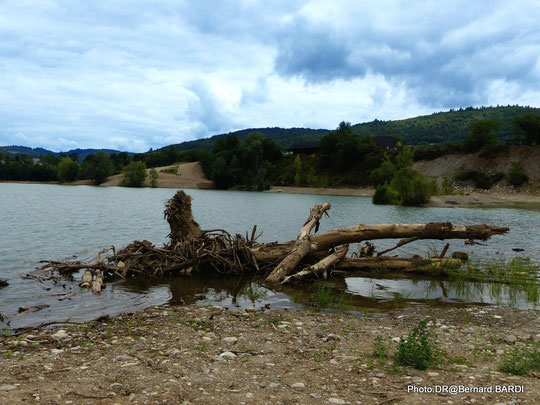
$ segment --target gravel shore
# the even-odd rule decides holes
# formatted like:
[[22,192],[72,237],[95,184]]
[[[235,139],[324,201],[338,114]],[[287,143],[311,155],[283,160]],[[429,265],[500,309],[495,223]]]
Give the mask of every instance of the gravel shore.
[[[384,314],[364,314],[260,311],[234,312],[218,307],[181,306],[151,308],[143,312],[49,330],[31,330],[16,336],[0,337],[0,397],[5,404],[300,404],[518,404],[540,404],[540,375],[516,376],[496,371],[504,352],[514,347],[533,347],[540,339],[539,311],[489,307],[448,308],[408,307]],[[424,371],[395,365],[391,358],[400,340],[426,316],[432,319],[429,329],[438,336],[438,345],[445,353],[441,363]],[[390,358],[382,360],[372,357],[373,345],[379,335],[388,347]],[[456,393],[438,392],[452,385],[471,392]],[[496,392],[511,389],[522,392]]]

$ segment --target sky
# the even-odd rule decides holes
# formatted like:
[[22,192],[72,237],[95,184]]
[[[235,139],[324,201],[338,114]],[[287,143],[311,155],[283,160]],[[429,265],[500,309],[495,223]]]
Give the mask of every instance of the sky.
[[76,0],[0,0],[0,145],[22,145],[59,151],[75,148],[109,148],[137,152],[245,128],[278,127],[336,128],[341,120],[354,123],[407,118],[460,107],[516,104],[540,107],[540,0],[415,1],[241,0],[214,1],[148,0],[111,0],[95,2]]

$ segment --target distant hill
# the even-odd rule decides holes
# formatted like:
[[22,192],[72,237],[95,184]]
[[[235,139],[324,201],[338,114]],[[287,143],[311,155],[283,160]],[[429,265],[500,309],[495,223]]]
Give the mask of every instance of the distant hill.
[[483,107],[477,108],[469,107],[465,109],[453,110],[401,120],[389,121],[382,121],[376,120],[371,122],[353,125],[353,131],[361,136],[370,135],[370,136],[397,135],[401,137],[404,144],[413,145],[435,143],[461,142],[468,134],[470,125],[480,119],[493,119],[501,122],[498,138],[502,141],[513,138],[512,128],[512,117],[528,113],[535,113],[540,114],[540,108],[513,106],[501,106],[499,107]]
[[245,129],[224,134],[215,135],[209,138],[202,139],[180,143],[175,145],[181,150],[198,149],[203,148],[211,150],[212,144],[217,138],[226,136],[230,134],[236,134],[240,140],[244,139],[249,133],[255,132],[259,132],[267,138],[276,142],[286,148],[311,142],[316,141],[322,136],[331,131],[327,129],[290,128],[290,129],[273,127],[274,128],[255,128]]
[[[38,158],[43,155],[51,154],[55,156],[59,156],[63,153],[68,155],[72,153],[77,153],[79,157],[79,161],[83,162],[87,155],[96,153],[100,151],[103,151],[109,154],[116,153],[121,153],[121,151],[109,149],[81,149],[79,148],[70,150],[65,152],[55,152],[42,148],[34,148],[22,146],[17,146],[14,145],[10,146],[0,146],[0,151],[6,152],[10,153],[14,155],[21,154],[25,154],[29,155],[34,158]],[[130,155],[134,154],[131,152],[126,152]]]
[[[512,128],[512,117],[530,112],[540,114],[540,108],[515,106],[499,106],[497,107],[482,107],[476,108],[470,107],[463,109],[434,113],[430,115],[401,120],[387,121],[374,120],[370,122],[352,125],[353,131],[361,136],[380,136],[395,135],[400,136],[404,144],[412,145],[436,143],[446,143],[461,142],[469,132],[469,126],[476,121],[482,119],[492,119],[501,121],[501,127],[498,136],[501,141],[513,138]],[[258,132],[286,148],[316,142],[324,135],[332,130],[324,129],[292,128],[252,128],[213,136],[208,138],[180,143],[175,145],[181,150],[197,149],[201,148],[210,149],[215,139],[234,133],[241,139],[251,132]]]

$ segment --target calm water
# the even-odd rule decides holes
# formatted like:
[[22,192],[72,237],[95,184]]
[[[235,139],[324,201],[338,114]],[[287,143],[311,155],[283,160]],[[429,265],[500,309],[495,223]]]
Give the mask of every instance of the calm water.
[[[146,239],[156,244],[165,243],[169,228],[163,217],[164,203],[177,191],[172,189],[134,189],[109,187],[69,186],[1,183],[0,188],[0,278],[8,278],[10,286],[0,289],[0,312],[7,316],[16,315],[18,307],[48,303],[50,307],[35,313],[21,315],[10,320],[13,327],[62,319],[82,320],[105,314],[137,310],[154,304],[188,302],[196,299],[204,303],[217,302],[226,306],[250,302],[246,295],[235,301],[232,297],[246,287],[236,281],[199,282],[198,278],[151,281],[131,280],[123,284],[110,285],[100,297],[81,291],[71,283],[54,286],[48,291],[35,281],[22,279],[22,275],[35,268],[39,260],[60,260],[76,256],[82,260],[92,260],[99,250],[114,245],[118,248],[136,240]],[[371,205],[371,198],[200,190],[187,190],[193,199],[194,216],[202,228],[223,228],[232,233],[246,233],[256,224],[263,232],[260,242],[294,240],[312,206],[327,201],[332,204],[330,216],[321,222],[321,231],[361,223],[419,223],[435,221],[451,221],[456,224],[490,224],[511,227],[508,235],[492,237],[487,246],[467,246],[461,241],[451,241],[451,250],[469,251],[473,259],[496,260],[517,255],[540,258],[540,211],[520,209],[415,208]],[[335,287],[355,296],[360,304],[373,305],[398,293],[413,299],[438,299],[448,302],[474,302],[497,303],[501,298],[494,299],[483,288],[466,297],[449,285],[423,280],[412,281],[386,277],[379,279],[353,277],[338,281]],[[397,250],[395,254],[427,254],[434,250],[441,251],[445,241],[417,241]],[[260,304],[269,303],[274,307],[294,309],[298,306],[283,292],[267,290]],[[75,291],[75,297],[60,301],[52,294]],[[375,243],[381,249],[393,246],[393,241]],[[522,253],[512,252],[517,247],[524,249]]]

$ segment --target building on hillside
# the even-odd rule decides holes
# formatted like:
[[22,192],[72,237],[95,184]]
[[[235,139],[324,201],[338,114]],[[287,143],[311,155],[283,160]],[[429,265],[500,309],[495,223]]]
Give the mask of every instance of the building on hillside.
[[308,143],[298,144],[286,149],[284,155],[298,155],[296,154],[307,156],[311,156],[313,157],[318,155],[320,147],[318,142],[310,142]]
[[372,139],[373,141],[380,149],[389,151],[393,151],[397,150],[397,144],[399,140],[397,138],[390,136],[373,136]]

